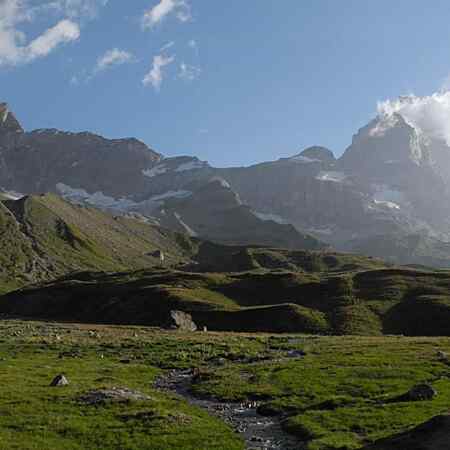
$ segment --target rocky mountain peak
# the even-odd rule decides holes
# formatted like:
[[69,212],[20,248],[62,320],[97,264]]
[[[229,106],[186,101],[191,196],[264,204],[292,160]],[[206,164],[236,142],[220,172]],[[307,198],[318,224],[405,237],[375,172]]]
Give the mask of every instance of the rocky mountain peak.
[[412,165],[420,166],[427,163],[429,158],[426,150],[422,144],[420,136],[414,128],[408,124],[400,114],[395,113],[391,115],[383,115],[379,116],[360,129],[353,137],[352,142],[340,159],[340,163],[347,169],[364,173],[375,174],[380,170],[385,170],[386,167]]
[[21,133],[24,131],[20,124],[17,120],[12,112],[10,111],[7,103],[0,103],[0,132],[14,132]]

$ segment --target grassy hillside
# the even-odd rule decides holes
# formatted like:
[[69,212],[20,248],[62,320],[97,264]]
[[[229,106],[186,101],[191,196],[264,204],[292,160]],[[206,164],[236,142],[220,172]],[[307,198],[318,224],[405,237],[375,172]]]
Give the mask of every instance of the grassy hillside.
[[87,208],[71,204],[54,195],[24,197],[20,200],[0,202],[0,249],[0,292],[35,281],[50,279],[72,272],[87,270],[117,271],[151,267],[159,264],[159,258],[152,256],[156,249],[165,252],[167,265],[178,265],[189,261],[191,250],[188,240],[183,236],[134,219],[122,217],[114,217],[93,208]]
[[181,310],[191,313],[198,326],[214,330],[286,332],[301,332],[325,334],[351,334],[372,335],[389,334],[422,335],[450,335],[450,273],[385,268],[352,272],[268,270],[264,269],[235,273],[193,273],[170,270],[147,270],[114,274],[84,273],[71,275],[57,281],[21,290],[0,298],[0,312],[15,315],[60,320],[165,326],[171,310]]

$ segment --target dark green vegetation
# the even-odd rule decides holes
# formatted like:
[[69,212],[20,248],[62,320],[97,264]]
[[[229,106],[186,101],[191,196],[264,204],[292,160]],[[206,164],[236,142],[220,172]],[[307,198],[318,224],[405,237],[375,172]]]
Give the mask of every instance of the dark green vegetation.
[[[447,413],[450,397],[450,364],[439,352],[450,352],[450,340],[446,338],[373,337],[369,338],[296,336],[167,332],[141,327],[63,325],[34,322],[0,321],[0,447],[5,449],[36,450],[94,449],[135,450],[215,449],[244,450],[240,438],[221,422],[173,395],[154,390],[153,381],[169,369],[198,368],[200,374],[193,388],[195,393],[227,400],[257,400],[262,410],[283,414],[283,427],[304,442],[298,446],[310,450],[354,449],[363,448],[376,440],[407,431],[439,414]],[[113,387],[131,389],[151,397],[146,400],[133,400],[119,403],[111,402],[89,405],[80,400],[93,389]],[[434,400],[414,402],[391,401],[421,381],[431,383],[438,393]],[[71,383],[67,387],[49,388],[50,380],[59,373],[64,373]],[[305,356],[293,359],[288,356],[295,349]]]
[[[312,270],[309,254],[304,252],[303,270],[300,266],[301,252],[297,253],[297,271],[259,269],[251,271],[235,273],[193,273],[171,270],[151,270],[110,274],[92,273],[88,272],[67,276],[57,281],[20,290],[0,298],[0,312],[13,316],[96,323],[115,323],[166,326],[171,310],[181,310],[190,313],[198,326],[219,331],[303,332],[307,333],[369,335],[394,334],[440,336],[450,336],[450,274],[446,272],[434,272],[395,268],[366,270],[342,271],[349,264],[335,256],[327,255],[317,259],[317,271]],[[338,261],[334,269],[325,264],[331,260]]]

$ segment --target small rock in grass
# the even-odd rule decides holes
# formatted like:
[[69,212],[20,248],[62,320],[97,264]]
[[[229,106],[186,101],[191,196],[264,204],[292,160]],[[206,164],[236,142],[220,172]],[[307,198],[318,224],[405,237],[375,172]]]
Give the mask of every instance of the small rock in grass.
[[422,401],[432,400],[437,395],[437,391],[430,384],[426,383],[421,383],[411,388],[408,392],[390,400],[389,403],[394,402]]
[[428,383],[424,383],[414,386],[407,394],[410,401],[431,400],[437,395],[437,391]]
[[63,374],[59,374],[54,378],[50,384],[51,387],[60,387],[69,385],[69,381],[68,380]]
[[131,390],[127,388],[123,388],[111,387],[113,388],[108,388],[93,390],[80,397],[80,401],[86,404],[91,405],[105,404],[110,402],[115,403],[120,403],[134,401],[143,401],[150,400],[150,397],[140,392]]

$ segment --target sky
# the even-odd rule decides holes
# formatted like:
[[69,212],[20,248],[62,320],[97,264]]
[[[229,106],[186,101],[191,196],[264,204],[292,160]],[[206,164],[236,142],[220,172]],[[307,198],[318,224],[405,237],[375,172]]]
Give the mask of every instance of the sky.
[[[435,111],[441,124],[450,123],[450,97],[444,103],[439,96],[450,84],[450,1],[390,0],[367,1],[350,0],[127,0],[0,0],[0,101],[7,101],[25,129],[54,128],[72,131],[91,131],[110,138],[136,137],[165,156],[194,155],[216,166],[240,166],[291,156],[312,145],[324,145],[339,156],[351,142],[353,134],[381,111],[403,108],[396,99],[403,95],[415,95],[416,103],[408,101],[408,112],[423,121],[424,112]],[[423,105],[422,96],[426,96],[426,109],[416,110]]]

